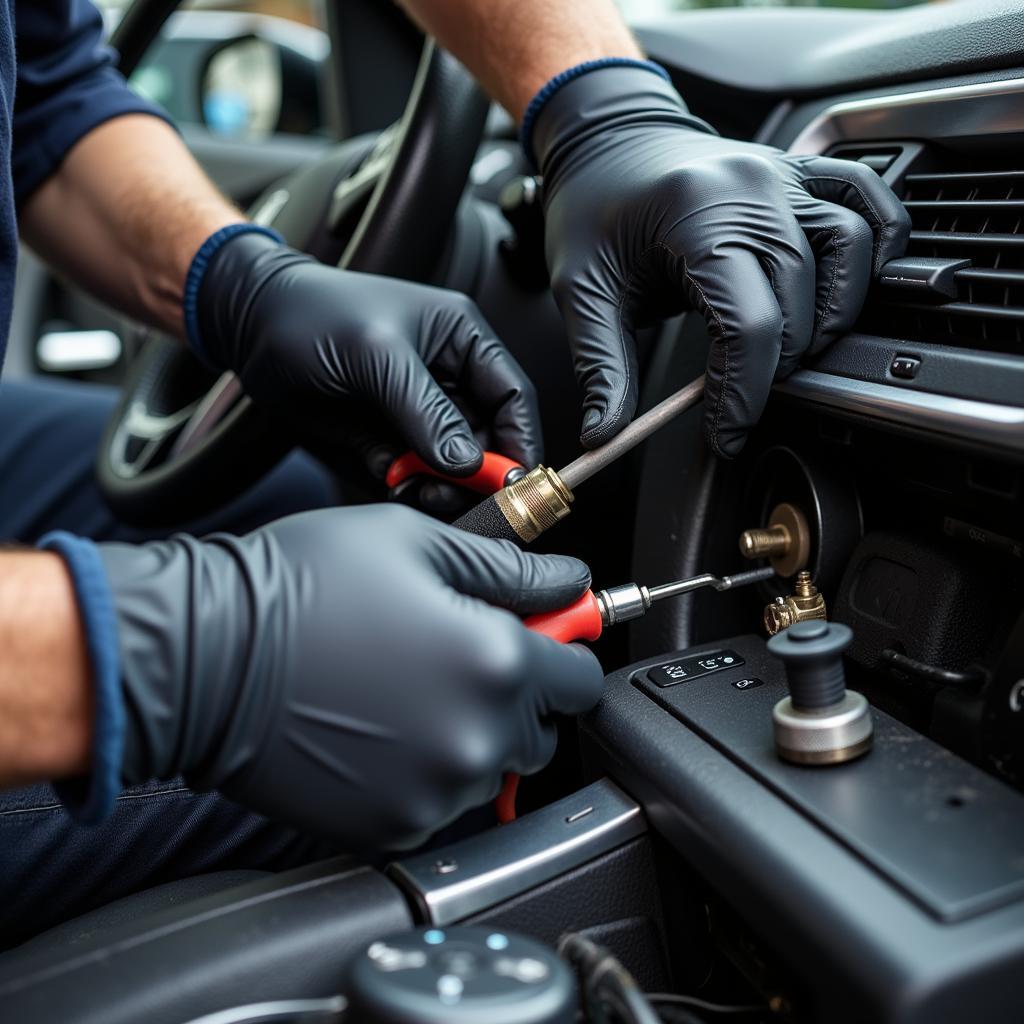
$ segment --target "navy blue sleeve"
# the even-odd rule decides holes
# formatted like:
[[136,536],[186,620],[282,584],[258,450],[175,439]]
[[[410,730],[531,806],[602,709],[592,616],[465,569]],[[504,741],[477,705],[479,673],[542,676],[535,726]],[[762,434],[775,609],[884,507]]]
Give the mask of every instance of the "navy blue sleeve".
[[130,91],[123,77],[114,69],[114,54],[103,42],[102,16],[89,0],[17,0],[15,7],[15,43],[17,71],[13,124],[12,169],[16,203],[19,207],[55,171],[74,144],[95,127],[112,118],[129,113],[146,113],[168,120],[166,112]]

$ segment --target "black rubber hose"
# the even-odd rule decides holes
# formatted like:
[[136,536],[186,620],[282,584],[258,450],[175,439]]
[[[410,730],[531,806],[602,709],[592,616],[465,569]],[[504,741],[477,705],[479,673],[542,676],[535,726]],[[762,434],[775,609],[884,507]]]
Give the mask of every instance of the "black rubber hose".
[[882,651],[879,659],[886,667],[936,684],[973,689],[986,682],[986,672],[981,666],[970,666],[961,670],[949,669],[923,662],[891,649],[887,649]]

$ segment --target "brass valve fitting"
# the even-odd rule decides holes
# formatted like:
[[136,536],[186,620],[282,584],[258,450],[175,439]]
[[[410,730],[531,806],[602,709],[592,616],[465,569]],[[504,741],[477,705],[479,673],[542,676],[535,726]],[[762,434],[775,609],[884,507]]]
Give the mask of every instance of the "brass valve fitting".
[[805,516],[797,507],[789,503],[781,503],[773,509],[766,527],[746,530],[741,534],[739,544],[741,553],[748,559],[768,558],[779,576],[790,577],[807,565],[810,555],[810,533]]
[[796,623],[811,620],[824,620],[828,617],[825,600],[814,584],[809,571],[800,571],[795,579],[795,593],[786,597],[778,597],[765,608],[763,621],[767,632],[773,636]]
[[529,543],[570,513],[574,496],[555,471],[543,466],[538,466],[527,474],[505,487],[495,495],[495,501],[500,511],[517,535],[525,542]]

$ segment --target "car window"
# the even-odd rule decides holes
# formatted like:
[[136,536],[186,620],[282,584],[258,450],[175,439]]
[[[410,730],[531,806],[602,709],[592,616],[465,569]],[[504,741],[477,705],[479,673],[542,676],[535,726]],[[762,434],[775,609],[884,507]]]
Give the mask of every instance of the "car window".
[[[189,0],[174,13],[129,80],[134,89],[163,106],[179,124],[203,126],[214,135],[251,142],[277,134],[328,135],[324,97],[330,48],[329,39],[323,28],[323,0]],[[115,24],[126,5],[124,0],[108,0],[103,4],[109,25]]]

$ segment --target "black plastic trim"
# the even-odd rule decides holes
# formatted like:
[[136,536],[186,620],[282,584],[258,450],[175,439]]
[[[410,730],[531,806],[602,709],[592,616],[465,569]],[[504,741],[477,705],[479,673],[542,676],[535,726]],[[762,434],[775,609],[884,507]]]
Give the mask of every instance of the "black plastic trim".
[[[810,364],[814,370],[859,380],[902,387],[920,392],[952,396],[971,400],[1024,407],[1024,359],[1014,356],[851,333],[833,344]],[[895,356],[910,356],[920,360],[920,365],[912,381],[896,377],[890,371]]]

